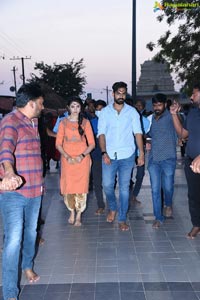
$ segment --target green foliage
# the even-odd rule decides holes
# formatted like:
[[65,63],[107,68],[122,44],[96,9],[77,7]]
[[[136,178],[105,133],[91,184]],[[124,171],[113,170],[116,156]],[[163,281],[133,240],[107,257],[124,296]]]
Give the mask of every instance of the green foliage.
[[183,89],[187,94],[191,94],[192,87],[196,82],[200,82],[200,2],[193,0],[184,0],[180,1],[174,0],[169,0],[167,1],[162,1],[162,4],[171,4],[184,3],[190,5],[194,7],[185,9],[181,8],[165,7],[157,18],[158,22],[166,21],[169,27],[175,24],[179,23],[177,35],[173,35],[171,31],[169,30],[162,36],[159,39],[156,44],[152,42],[147,44],[147,48],[151,51],[158,46],[162,49],[155,55],[155,59],[162,62],[165,61],[170,65],[170,69],[176,73],[177,77],[177,83],[183,83]]
[[78,96],[83,93],[83,89],[86,83],[85,76],[81,72],[84,67],[83,63],[83,59],[81,59],[75,63],[73,59],[71,62],[63,64],[58,64],[54,63],[53,66],[48,65],[43,62],[35,64],[35,68],[34,69],[39,71],[39,76],[32,74],[31,82],[36,82],[43,85],[47,85],[57,94],[65,99],[71,96]]

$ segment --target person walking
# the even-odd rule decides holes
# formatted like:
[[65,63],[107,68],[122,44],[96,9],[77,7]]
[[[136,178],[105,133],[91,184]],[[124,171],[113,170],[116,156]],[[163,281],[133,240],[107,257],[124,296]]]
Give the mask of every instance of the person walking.
[[[123,82],[115,82],[112,87],[113,91],[114,103],[109,105],[101,110],[99,117],[98,128],[98,132],[99,142],[102,153],[102,158],[103,186],[110,211],[107,216],[107,222],[112,223],[118,210],[118,215],[119,229],[122,231],[126,231],[130,229],[126,221],[129,202],[129,187],[131,175],[135,160],[135,146],[134,135],[139,150],[138,165],[144,165],[144,154],[142,133],[139,114],[136,109],[126,104],[125,101],[127,93],[127,84]],[[118,173],[119,193],[119,210],[117,206],[115,194],[115,178]]]
[[[174,178],[176,166],[176,149],[177,137],[175,129],[173,123],[171,115],[167,108],[167,98],[165,94],[158,93],[152,98],[152,102],[154,113],[152,117],[152,123],[148,134],[151,138],[151,149],[149,154],[148,169],[150,175],[150,179],[152,192],[153,208],[155,219],[153,224],[153,228],[159,228],[164,220],[164,216],[168,217],[172,217],[172,202],[174,187]],[[164,202],[164,212],[162,207],[161,188],[163,192]]]
[[184,139],[188,138],[187,139],[185,163],[185,172],[188,188],[188,197],[189,209],[191,220],[193,226],[191,230],[186,236],[190,239],[194,239],[200,232],[200,169],[200,108],[200,84],[196,84],[193,88],[191,99],[193,105],[190,109],[186,117],[186,120],[184,125],[181,124],[179,116],[180,105],[176,102],[174,102],[170,109],[173,121],[178,135]]
[[[136,178],[133,189],[132,194],[132,201],[135,205],[136,204],[140,205],[141,203],[137,198],[138,195],[140,191],[145,173],[145,164],[141,166],[137,165],[137,161],[139,153],[138,154],[138,150],[136,147],[136,163],[137,167],[136,174],[135,178]],[[146,133],[148,132],[150,125],[150,121],[147,119],[145,109],[146,104],[144,100],[142,99],[137,99],[135,105],[134,105],[140,116],[140,119],[143,136],[144,151],[145,153],[146,137]]]
[[41,155],[40,140],[38,130],[38,119],[43,109],[43,95],[39,86],[35,84],[24,84],[18,91],[16,97],[16,109],[4,117],[0,124],[0,163],[4,170],[2,185],[5,186],[9,183],[11,188],[15,188],[17,183],[23,182],[17,190],[13,191],[3,191],[1,195],[1,209],[4,231],[4,240],[2,262],[2,276],[3,294],[4,300],[17,300],[19,291],[18,287],[19,273],[19,261],[20,253],[22,253],[22,261],[21,265],[27,279],[31,283],[37,282],[40,278],[33,270],[33,261],[35,253],[35,244],[37,233],[36,231],[39,211],[41,204],[41,198],[43,187],[43,165]]
[[105,204],[103,196],[102,179],[102,161],[101,150],[99,144],[98,137],[97,139],[98,127],[98,117],[104,107],[106,107],[106,102],[102,100],[97,100],[95,104],[95,117],[90,119],[90,123],[91,123],[95,139],[95,149],[91,152],[92,164],[91,171],[94,188],[95,196],[97,200],[97,205],[98,207],[95,213],[98,216],[104,214],[105,210]]
[[89,120],[84,119],[82,114],[83,106],[81,99],[77,97],[72,97],[68,103],[69,114],[68,117],[63,119],[60,123],[56,137],[56,146],[61,154],[61,170],[60,183],[61,193],[64,197],[64,202],[71,213],[68,222],[76,226],[81,226],[81,215],[86,207],[86,201],[88,190],[91,162],[90,153],[95,146],[95,143],[92,129]]

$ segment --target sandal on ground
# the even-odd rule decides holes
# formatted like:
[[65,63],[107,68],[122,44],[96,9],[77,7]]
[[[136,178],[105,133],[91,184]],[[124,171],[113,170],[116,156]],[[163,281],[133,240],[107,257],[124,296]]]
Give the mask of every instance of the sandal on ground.
[[114,222],[116,214],[116,211],[110,211],[107,216],[107,217],[106,221],[109,223],[110,223]]
[[194,239],[199,233],[200,235],[200,227],[198,227],[194,226],[191,231],[187,234],[187,238],[192,239]]
[[27,269],[23,271],[25,275],[27,280],[28,280],[29,283],[34,283],[38,281],[39,281],[40,277],[40,276],[36,274],[33,270],[29,269]]
[[120,222],[122,223],[119,223],[119,229],[122,231],[128,231],[129,230],[129,226],[124,222]]
[[100,215],[104,214],[105,210],[104,208],[98,208],[95,213],[95,215]]

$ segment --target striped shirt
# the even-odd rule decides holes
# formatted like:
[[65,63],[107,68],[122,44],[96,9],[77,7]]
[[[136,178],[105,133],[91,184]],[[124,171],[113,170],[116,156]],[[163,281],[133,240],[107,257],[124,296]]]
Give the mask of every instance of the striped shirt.
[[14,167],[16,173],[22,177],[24,183],[16,192],[21,193],[24,197],[31,198],[41,196],[42,192],[43,177],[42,176],[42,164],[40,144],[40,139],[38,131],[38,120],[36,119],[30,120],[23,114],[18,110],[14,110],[3,118],[0,124],[0,164],[6,162],[10,162]]

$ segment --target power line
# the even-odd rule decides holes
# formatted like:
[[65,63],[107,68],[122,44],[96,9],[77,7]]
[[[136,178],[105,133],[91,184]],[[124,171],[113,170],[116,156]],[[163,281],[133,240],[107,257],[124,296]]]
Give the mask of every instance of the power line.
[[14,57],[9,59],[12,60],[21,60],[22,66],[22,76],[23,84],[25,84],[25,78],[24,63],[24,59],[31,59],[31,55],[30,57],[25,56],[27,57],[23,57],[19,58],[21,57]]

